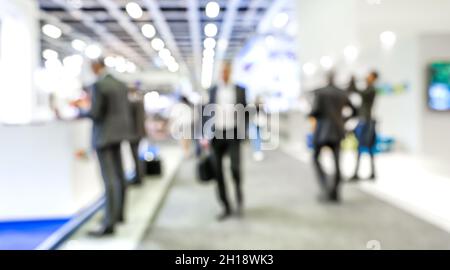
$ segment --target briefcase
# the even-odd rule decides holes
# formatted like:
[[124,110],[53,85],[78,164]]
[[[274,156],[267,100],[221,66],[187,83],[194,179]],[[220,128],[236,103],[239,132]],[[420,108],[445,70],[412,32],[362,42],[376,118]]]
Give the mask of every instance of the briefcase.
[[154,176],[157,175],[161,175],[162,171],[162,167],[161,160],[159,159],[155,159],[150,161],[145,161],[145,167],[147,176],[148,175]]
[[201,182],[208,182],[214,179],[215,179],[215,175],[212,158],[211,154],[207,153],[209,154],[202,154],[198,162],[197,171],[198,177]]

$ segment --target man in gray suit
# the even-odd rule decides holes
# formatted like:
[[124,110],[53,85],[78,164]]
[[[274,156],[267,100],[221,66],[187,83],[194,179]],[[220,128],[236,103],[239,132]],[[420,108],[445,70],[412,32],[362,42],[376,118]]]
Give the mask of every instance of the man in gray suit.
[[131,134],[130,145],[134,161],[135,161],[135,175],[132,180],[132,184],[137,185],[142,184],[142,180],[144,173],[143,163],[139,157],[139,145],[142,139],[147,138],[145,124],[146,119],[146,115],[143,98],[136,87],[129,88],[129,97],[131,108],[132,127]]
[[98,60],[92,63],[91,68],[98,78],[92,89],[91,98],[91,106],[88,112],[81,112],[81,116],[92,118],[93,123],[92,140],[93,146],[96,151],[99,162],[104,183],[105,197],[105,213],[103,223],[100,229],[96,231],[90,232],[90,235],[97,236],[109,235],[114,233],[114,228],[117,223],[124,222],[124,210],[126,183],[121,158],[121,142],[130,139],[131,122],[130,107],[127,94],[127,86],[107,73],[103,60]]
[[[356,114],[356,110],[350,101],[347,94],[342,90],[336,87],[334,83],[334,72],[328,73],[328,85],[322,89],[315,90],[315,98],[312,110],[310,114],[316,121],[316,126],[314,134],[314,165],[319,178],[319,182],[323,192],[321,199],[333,202],[339,202],[339,186],[341,181],[340,162],[340,145],[345,136],[345,122],[349,119],[343,116],[343,110],[346,106],[353,110],[352,116]],[[319,159],[321,151],[324,147],[328,147],[332,149],[335,166],[335,173],[334,182],[330,188],[325,173],[320,163]]]

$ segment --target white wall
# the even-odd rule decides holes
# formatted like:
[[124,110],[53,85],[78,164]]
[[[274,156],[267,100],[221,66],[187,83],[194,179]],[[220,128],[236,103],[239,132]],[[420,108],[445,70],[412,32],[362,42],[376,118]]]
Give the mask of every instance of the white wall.
[[0,113],[0,122],[19,123],[25,123],[31,121],[35,104],[35,93],[33,85],[33,73],[37,66],[39,53],[39,32],[38,10],[37,1],[21,0],[16,0],[12,1],[0,1],[0,8],[1,33],[0,42]]
[[[429,57],[447,55],[446,45],[436,46],[437,41],[422,44],[420,37],[428,33],[450,33],[450,17],[447,12],[450,8],[450,1],[446,0],[425,1],[421,0],[397,0],[381,1],[381,5],[369,5],[368,1],[362,0],[328,1],[324,0],[297,0],[298,5],[299,29],[300,43],[299,47],[302,64],[310,60],[318,65],[321,55],[333,55],[338,64],[336,69],[362,74],[373,68],[380,70],[382,81],[396,84],[406,82],[410,83],[410,91],[404,94],[378,97],[375,109],[380,122],[381,131],[387,135],[394,135],[398,140],[399,145],[403,150],[414,153],[424,153],[441,158],[447,155],[441,154],[448,151],[442,144],[430,145],[430,140],[435,141],[449,135],[438,126],[449,119],[449,115],[431,115],[425,110],[424,79],[425,74],[424,69],[423,57]],[[347,44],[355,44],[361,52],[357,62],[348,66],[342,59],[342,49]],[[397,33],[397,42],[394,48],[388,51],[382,48],[379,37],[382,32],[388,30]],[[426,47],[427,55],[421,57],[422,45]],[[308,86],[306,77],[303,84]]]
[[[422,136],[424,145],[423,152],[428,156],[434,157],[441,160],[450,161],[450,112],[436,112],[429,110],[425,104],[421,108],[423,116]],[[450,33],[445,34],[425,34],[420,37],[420,67],[422,67],[419,85],[422,86],[421,88],[424,100],[425,100],[427,84],[427,79],[425,75],[425,69],[427,65],[436,60],[445,60],[450,61]]]

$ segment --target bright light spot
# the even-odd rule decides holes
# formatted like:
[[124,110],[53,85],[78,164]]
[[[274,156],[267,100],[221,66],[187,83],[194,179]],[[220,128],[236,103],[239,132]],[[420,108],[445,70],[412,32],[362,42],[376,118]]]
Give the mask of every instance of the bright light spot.
[[42,32],[46,35],[54,39],[57,39],[61,37],[62,33],[61,29],[55,26],[50,24],[47,24],[42,27]]
[[289,15],[286,13],[280,13],[276,15],[273,20],[273,26],[277,28],[282,28],[287,25],[287,24],[289,21]]
[[218,42],[218,48],[221,50],[225,50],[228,46],[228,42],[226,40],[222,39],[221,38]]
[[303,66],[303,72],[304,72],[306,76],[310,76],[314,75],[317,70],[317,68],[315,64],[311,63],[305,63]]
[[117,72],[122,73],[126,72],[127,70],[127,61],[122,57],[116,57],[115,62],[115,68]]
[[93,59],[91,60],[98,59],[102,54],[102,50],[98,45],[94,45],[94,44],[86,47],[85,53],[88,58]]
[[58,59],[58,53],[56,51],[49,49],[47,49],[42,52],[42,54],[43,58],[47,60],[56,59]]
[[117,58],[112,56],[107,56],[109,57],[106,57],[104,61],[106,66],[112,68],[116,66],[117,62]]
[[178,63],[174,62],[172,64],[171,62],[168,66],[169,71],[172,72],[177,72],[179,69],[179,67]]
[[268,47],[273,47],[275,43],[275,39],[274,36],[270,35],[265,38],[265,42]]
[[165,59],[167,59],[171,57],[171,52],[167,49],[165,48],[159,51],[159,57],[164,60]]
[[214,58],[215,54],[215,53],[214,49],[207,49],[203,50],[203,57],[208,58]]
[[206,6],[206,10],[205,8],[206,14],[209,18],[215,18],[219,15],[220,11],[220,6],[217,2],[211,1]]
[[397,37],[395,33],[391,31],[386,31],[380,34],[380,40],[384,49],[391,49],[395,44],[397,40]]
[[57,59],[52,59],[45,61],[45,67],[46,69],[56,71],[62,69],[63,66],[62,65],[61,61]]
[[82,0],[68,0],[68,4],[72,7],[76,9],[81,9],[83,6]]
[[320,62],[321,66],[326,70],[330,70],[333,66],[334,64],[333,59],[329,56],[323,56],[322,58],[321,56]]
[[206,38],[204,41],[204,48],[207,49],[214,49],[216,45],[216,43],[215,39],[211,38]]
[[156,30],[153,25],[149,24],[144,24],[146,25],[143,25],[141,30],[143,35],[147,38],[151,39],[152,38],[156,35]]
[[348,45],[344,50],[344,55],[346,59],[348,62],[352,62],[356,60],[358,58],[359,52],[358,48],[352,45]]
[[80,52],[83,52],[85,49],[87,45],[84,41],[78,39],[74,39],[76,40],[73,40],[71,44],[73,48],[74,49]]
[[134,63],[129,61],[129,62],[126,63],[126,72],[131,73],[132,73],[136,72],[137,68],[135,64]]
[[146,104],[146,105],[151,107],[153,105],[157,104],[159,100],[160,96],[158,92],[154,91],[148,93],[144,95],[144,100]]
[[151,46],[152,46],[154,50],[159,51],[163,49],[165,45],[163,41],[161,39],[157,38],[156,38],[151,41]]
[[217,35],[218,31],[218,29],[216,25],[212,23],[209,23],[205,26],[204,31],[205,35],[208,37],[215,37]]
[[83,63],[83,57],[80,55],[73,55],[64,58],[63,61],[64,68],[69,72],[70,72],[71,75],[76,76],[80,75]]
[[138,19],[142,17],[143,15],[143,11],[141,7],[136,3],[135,2],[131,2],[126,5],[126,10],[130,17],[131,17],[134,19]]

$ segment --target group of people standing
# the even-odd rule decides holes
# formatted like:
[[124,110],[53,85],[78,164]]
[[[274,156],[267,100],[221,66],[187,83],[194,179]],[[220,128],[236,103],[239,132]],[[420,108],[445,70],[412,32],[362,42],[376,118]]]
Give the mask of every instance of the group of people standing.
[[[315,96],[310,116],[315,120],[314,141],[313,139],[314,153],[314,165],[322,192],[320,198],[325,201],[336,202],[340,202],[339,189],[342,179],[340,164],[341,143],[348,133],[354,132],[358,142],[357,157],[355,172],[349,181],[356,181],[360,180],[359,173],[359,166],[362,152],[366,151],[370,154],[372,171],[369,178],[375,180],[375,164],[374,160],[376,137],[375,127],[376,123],[372,116],[372,112],[376,94],[375,84],[379,76],[376,71],[372,71],[366,78],[366,88],[363,90],[357,90],[355,79],[353,78],[347,91],[342,90],[337,87],[334,81],[334,72],[328,73],[328,85],[314,91]],[[335,169],[335,174],[331,183],[321,164],[320,159],[322,151],[326,147],[330,148],[333,154]],[[346,122],[354,117],[358,117],[358,124],[354,130],[346,130]],[[343,112],[346,107],[351,110],[351,114],[345,115]],[[355,100],[352,96],[360,100],[358,105]]]

